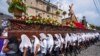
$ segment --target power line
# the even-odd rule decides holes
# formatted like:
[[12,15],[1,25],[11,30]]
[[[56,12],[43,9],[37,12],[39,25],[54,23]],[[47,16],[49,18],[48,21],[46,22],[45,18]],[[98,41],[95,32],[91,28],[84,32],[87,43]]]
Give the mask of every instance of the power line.
[[95,1],[93,0],[93,2],[96,8],[97,12],[99,12],[98,8]]
[[94,0],[94,1],[99,12],[100,14],[100,9],[99,11],[100,7],[99,4],[100,6],[100,0]]
[[96,8],[97,13],[100,15],[100,13],[96,4],[95,0],[93,0],[93,2]]
[[100,0],[97,1],[100,3]]
[[100,0],[97,0],[97,4],[99,7],[100,3]]

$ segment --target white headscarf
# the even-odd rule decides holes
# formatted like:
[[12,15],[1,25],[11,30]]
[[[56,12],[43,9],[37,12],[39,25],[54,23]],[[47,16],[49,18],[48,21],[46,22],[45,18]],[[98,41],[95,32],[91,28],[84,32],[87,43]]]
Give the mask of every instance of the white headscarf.
[[48,37],[47,45],[48,43],[48,48],[50,48],[50,52],[51,52],[54,44],[53,36],[50,34],[46,34],[48,35],[47,39]]
[[43,33],[38,34],[40,35],[40,39],[43,40],[41,39],[46,39],[46,35]]
[[[43,33],[38,34],[40,35],[40,39],[41,39],[40,43],[41,47],[41,51],[42,53],[46,53],[47,49],[46,51],[47,47],[46,35]],[[42,48],[43,48],[43,49],[42,50]]]
[[55,36],[58,40],[59,36],[58,33],[57,35],[56,33]]
[[48,41],[47,41],[49,46],[48,46],[49,48],[52,44],[53,46],[53,41],[54,43],[53,38],[51,34],[46,34],[49,36],[47,37]]
[[21,36],[21,42],[19,47],[21,51],[22,52],[23,52],[23,48],[29,48],[27,47],[32,48],[32,45],[30,40],[27,35],[23,34]]
[[67,33],[65,37],[65,49],[67,46],[67,42],[70,41],[70,37],[68,33]]
[[5,28],[2,34],[4,37],[8,37],[8,31],[7,33],[8,28]]
[[[35,53],[36,49],[36,46],[41,44],[40,43],[40,42],[37,36],[33,35],[32,37],[34,37],[34,47],[32,48],[33,50],[34,51],[31,51]],[[37,50],[40,51],[40,48]],[[35,49],[33,49],[33,48],[34,48]]]
[[[57,34],[55,34],[56,39],[57,37],[58,43],[57,47],[60,47],[61,45],[60,36]],[[56,42],[56,44],[57,44],[57,43]]]
[[70,41],[70,37],[68,33],[67,33],[65,37],[65,41],[68,42],[66,41]]
[[78,39],[77,38],[76,34],[73,34],[72,37],[73,42],[74,42]]
[[61,34],[59,34],[61,42],[64,43],[64,40]]

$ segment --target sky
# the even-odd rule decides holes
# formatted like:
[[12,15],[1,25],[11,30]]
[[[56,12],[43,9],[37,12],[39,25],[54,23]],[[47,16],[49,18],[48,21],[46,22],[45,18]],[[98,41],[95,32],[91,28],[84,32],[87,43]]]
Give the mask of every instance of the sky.
[[[77,18],[78,16],[78,20],[81,20],[83,16],[86,16],[86,19],[88,23],[93,24],[99,26],[100,26],[100,13],[99,14],[100,11],[100,0],[95,0],[97,7],[99,11],[99,12],[97,11],[95,6],[93,2],[93,0],[51,0],[51,3],[58,5],[59,7],[60,8],[65,11],[67,11],[68,14],[69,5],[73,3],[74,5],[74,11]],[[11,15],[8,11],[8,7],[9,7],[7,3],[5,2],[8,0],[0,0],[0,12],[5,13],[3,14]]]
[[5,13],[3,14],[11,15],[8,11],[8,7],[9,7],[7,3],[7,0],[0,0],[0,12]]
[[[59,6],[58,4],[59,8],[61,6],[62,9],[68,12],[69,6],[69,5],[73,3],[74,5],[74,11],[77,18],[78,16],[78,20],[81,20],[83,16],[86,16],[86,19],[88,23],[93,24],[99,26],[100,26],[100,13],[99,14],[100,11],[100,0],[95,0],[97,7],[99,11],[99,12],[97,11],[95,6],[93,0],[51,0],[51,3],[57,4],[58,3],[61,5]],[[57,2],[57,1],[58,1],[59,2]]]

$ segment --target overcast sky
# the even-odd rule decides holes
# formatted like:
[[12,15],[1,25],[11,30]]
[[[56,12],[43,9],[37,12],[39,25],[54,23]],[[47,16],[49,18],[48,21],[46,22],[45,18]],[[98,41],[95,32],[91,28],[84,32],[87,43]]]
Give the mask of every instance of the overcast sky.
[[99,12],[97,12],[96,8],[93,2],[93,0],[56,0],[51,0],[52,3],[57,4],[57,2],[58,1],[59,4],[61,5],[62,9],[68,12],[69,6],[72,2],[74,5],[74,9],[76,16],[80,19],[82,19],[83,16],[86,16],[86,19],[89,23],[94,24],[100,26],[100,12],[99,14],[100,10],[100,0],[95,0],[96,4],[98,8]]
[[8,7],[9,7],[7,3],[5,2],[8,0],[0,0],[0,12],[5,13],[3,14],[11,15],[8,11]]
[[[56,0],[51,0],[52,3],[57,4],[57,2],[58,1],[60,2],[58,2],[59,4],[57,5],[61,5],[59,6],[64,10],[68,12],[68,9],[70,8],[68,8],[71,3],[75,4],[74,5],[74,9],[76,16],[80,19],[82,19],[82,16],[86,16],[86,19],[89,23],[94,24],[100,26],[100,13],[98,12],[97,11],[95,6],[94,5],[93,0]],[[8,0],[0,0],[0,12],[1,12],[8,15],[9,14],[8,9],[8,4],[5,2]],[[99,11],[100,11],[100,0],[95,0],[97,6]]]

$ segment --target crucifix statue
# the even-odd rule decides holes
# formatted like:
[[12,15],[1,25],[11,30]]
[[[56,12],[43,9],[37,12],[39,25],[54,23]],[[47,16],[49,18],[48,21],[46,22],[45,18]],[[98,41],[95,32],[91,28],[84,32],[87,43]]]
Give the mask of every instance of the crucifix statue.
[[70,17],[74,14],[73,9],[73,4],[69,5],[69,14],[68,14]]
[[71,21],[77,21],[77,19],[74,13],[73,8],[74,4],[72,3],[73,4],[69,5],[69,11],[68,16],[70,17]]

